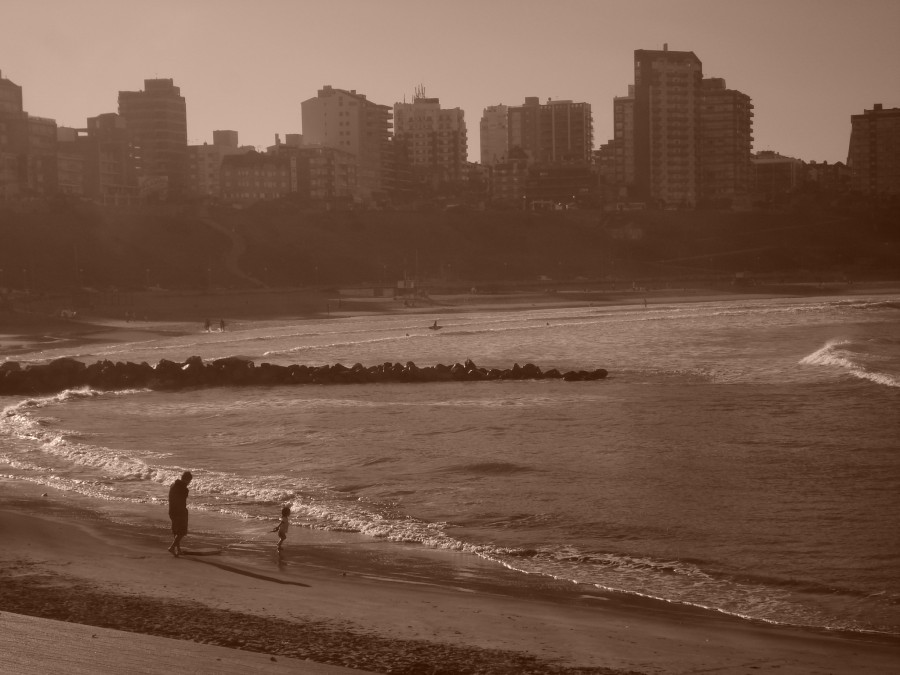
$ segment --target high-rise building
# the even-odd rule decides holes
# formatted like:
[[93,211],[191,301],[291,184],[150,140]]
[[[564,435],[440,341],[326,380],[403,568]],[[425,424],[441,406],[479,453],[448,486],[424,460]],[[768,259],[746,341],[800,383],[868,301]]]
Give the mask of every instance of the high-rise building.
[[850,171],[852,189],[871,195],[900,195],[900,108],[883,109],[882,104],[875,104],[872,110],[866,110],[861,114],[851,115],[851,132],[847,163]]
[[750,191],[750,168],[753,138],[752,134],[753,108],[750,97],[742,92],[726,88],[725,80],[720,78],[706,78],[701,83],[699,156],[701,174],[700,179],[700,197],[711,203],[726,200],[733,204],[734,199],[746,198]]
[[593,124],[590,104],[568,100],[549,100],[542,105],[537,97],[526,97],[523,106],[508,107],[508,140],[509,156],[523,152],[531,163],[551,164],[556,163],[571,163],[590,164],[593,151]]
[[20,190],[19,171],[19,157],[24,151],[24,127],[26,116],[23,109],[22,87],[3,77],[0,71],[0,199],[9,199],[18,195]]
[[699,194],[699,126],[702,72],[701,60],[692,52],[669,51],[667,45],[661,50],[635,50],[634,55],[635,186],[638,198],[667,205],[691,206],[696,204]]
[[349,153],[357,159],[357,199],[369,201],[381,195],[388,187],[386,166],[390,159],[391,125],[391,108],[368,100],[365,95],[359,94],[354,90],[336,89],[326,84],[315,96],[301,103],[303,143],[308,146],[318,145],[337,149]]
[[623,188],[627,191],[635,184],[635,138],[634,115],[634,86],[629,84],[627,96],[615,97],[613,103],[614,135],[611,149],[614,157],[613,164],[613,183]]
[[65,194],[78,195],[105,204],[128,204],[137,200],[138,194],[133,146],[124,119],[116,113],[106,113],[87,119],[86,129],[60,128],[58,134],[58,152],[59,190]]
[[143,194],[166,193],[177,198],[186,192],[188,167],[186,103],[178,87],[173,85],[173,79],[146,79],[143,91],[120,91],[118,98],[119,113],[125,121],[135,150],[135,160],[139,183]]
[[23,113],[23,102],[22,87],[14,83],[8,79],[2,77],[2,71],[0,71],[0,114],[9,113]]
[[485,108],[480,122],[480,161],[483,166],[492,166],[506,162],[508,158],[508,106],[500,104]]
[[81,197],[85,196],[85,158],[78,143],[79,135],[79,129],[67,127],[57,127],[57,167],[58,189],[61,194]]
[[701,199],[711,203],[735,205],[739,199],[745,202],[751,186],[751,171],[753,106],[748,95],[726,87],[724,78],[703,78],[701,60],[691,51],[670,51],[665,44],[663,50],[635,50],[634,55],[635,83],[629,90],[629,96],[615,99],[614,108],[616,151],[619,155],[617,184],[634,185],[633,195],[636,199],[664,206],[694,207]]
[[49,195],[57,192],[57,171],[56,158],[57,126],[55,120],[32,116],[23,110],[22,87],[0,76],[0,198],[11,198],[23,195]]
[[407,153],[406,160],[415,180],[435,184],[463,180],[467,161],[467,130],[463,112],[460,108],[446,109],[441,108],[439,99],[426,97],[423,88],[419,87],[411,103],[394,103],[394,139],[405,147]]

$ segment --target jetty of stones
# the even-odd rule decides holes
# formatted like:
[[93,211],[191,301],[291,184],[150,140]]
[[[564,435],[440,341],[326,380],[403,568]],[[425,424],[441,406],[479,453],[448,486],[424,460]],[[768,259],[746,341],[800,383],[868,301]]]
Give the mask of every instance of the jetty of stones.
[[86,387],[102,391],[137,389],[172,390],[191,388],[239,386],[267,386],[313,384],[359,384],[392,382],[415,383],[462,381],[561,379],[565,381],[588,381],[604,379],[608,375],[606,369],[560,371],[556,369],[544,370],[530,363],[521,366],[517,363],[510,368],[502,369],[478,367],[470,360],[450,366],[441,364],[421,367],[410,361],[405,364],[389,362],[367,367],[358,363],[350,367],[340,364],[313,366],[294,364],[288,366],[266,363],[256,366],[252,360],[236,357],[217,359],[206,363],[198,356],[192,356],[182,363],[163,359],[154,366],[145,363],[99,361],[89,365],[71,358],[61,358],[45,364],[22,365],[13,361],[0,363],[0,395],[28,395],[58,393],[65,390]]

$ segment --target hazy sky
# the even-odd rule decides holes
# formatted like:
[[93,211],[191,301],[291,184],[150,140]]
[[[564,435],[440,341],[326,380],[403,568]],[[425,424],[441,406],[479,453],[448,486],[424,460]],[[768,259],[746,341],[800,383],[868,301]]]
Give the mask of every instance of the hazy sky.
[[142,90],[144,78],[173,78],[187,101],[189,143],[211,142],[213,129],[237,129],[242,143],[264,147],[273,143],[275,134],[302,132],[300,104],[325,84],[358,91],[380,105],[410,99],[419,83],[446,108],[462,107],[469,128],[469,159],[479,160],[478,122],[486,105],[520,105],[526,96],[583,101],[592,104],[596,146],[612,136],[612,97],[626,94],[633,77],[634,49],[692,50],[701,59],[705,76],[725,77],[728,86],[750,95],[755,106],[754,150],[773,150],[806,160],[846,161],[851,116],[877,103],[900,108],[900,0],[319,0],[0,0],[0,72],[23,88],[25,109],[32,115],[56,119],[60,126],[84,127],[87,117],[117,110],[118,90]]

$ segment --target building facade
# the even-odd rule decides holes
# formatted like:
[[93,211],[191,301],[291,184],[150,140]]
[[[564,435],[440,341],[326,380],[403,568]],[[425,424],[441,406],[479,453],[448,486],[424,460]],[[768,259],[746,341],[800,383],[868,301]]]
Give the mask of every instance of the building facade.
[[85,197],[85,158],[78,143],[79,133],[78,129],[67,127],[57,127],[57,173],[58,189],[61,194],[77,197]]
[[333,148],[320,146],[300,146],[278,145],[269,152],[261,153],[252,150],[238,154],[230,154],[223,157],[221,167],[221,196],[224,201],[234,204],[244,206],[257,202],[293,197],[301,201],[315,201],[327,204],[352,202],[357,191],[357,158],[350,153]]
[[531,163],[545,164],[558,163],[571,163],[590,164],[593,151],[593,124],[590,104],[568,100],[549,100],[542,105],[537,97],[526,97],[524,105],[508,107],[508,151],[511,158],[514,150],[524,153]]
[[387,167],[391,152],[391,108],[368,100],[366,96],[353,90],[337,89],[326,84],[313,98],[303,101],[301,105],[303,139],[306,145],[329,147],[348,153],[354,157],[357,165],[357,193],[353,196],[360,201],[371,201],[381,198],[388,188]]
[[634,85],[629,85],[627,96],[615,97],[613,103],[614,134],[611,149],[614,158],[612,180],[613,184],[623,189],[627,193],[635,184],[635,149],[634,106]]
[[464,180],[468,153],[466,124],[463,111],[459,108],[447,109],[441,108],[439,99],[426,97],[423,89],[419,87],[412,103],[395,103],[393,112],[394,138],[406,152],[405,160],[412,174],[414,181],[434,185]]
[[57,169],[56,158],[57,126],[55,120],[29,115],[23,108],[22,88],[6,78],[0,77],[0,199],[8,199],[56,194],[57,188]]
[[528,162],[523,159],[496,164],[491,167],[489,182],[489,192],[491,204],[496,207],[520,210],[524,210],[527,206],[526,201],[526,185],[528,177]]
[[851,115],[851,133],[847,164],[850,170],[851,189],[870,195],[900,195],[900,108],[885,109],[881,104],[875,104],[872,110],[866,110],[861,114]]
[[635,188],[637,198],[662,205],[695,206],[699,196],[700,165],[699,158],[699,126],[702,76],[702,63],[693,52],[669,51],[667,45],[662,50],[635,50],[634,55]]
[[480,160],[482,165],[489,167],[506,162],[508,158],[508,106],[500,104],[488,107],[484,109],[480,123]]
[[723,78],[706,78],[701,83],[699,155],[700,171],[700,198],[711,203],[732,203],[736,200],[746,199],[750,191],[750,166],[753,138],[752,134],[753,108],[750,97],[744,93],[727,88]]
[[138,199],[138,180],[135,161],[135,153],[125,121],[121,116],[115,113],[106,113],[87,119],[86,129],[60,128],[58,134],[58,163],[59,189],[61,193],[78,196],[108,205],[122,205],[135,203]]
[[192,145],[188,146],[188,162],[187,189],[190,194],[207,198],[220,196],[221,191],[221,165],[225,156],[249,152],[252,148],[240,148],[238,138],[238,132],[233,130],[214,130],[212,144]]
[[799,188],[803,180],[804,170],[804,164],[802,160],[782,155],[773,151],[759,151],[751,159],[751,182],[753,195],[761,199],[770,200],[780,195],[791,193]]
[[22,87],[3,77],[0,71],[0,200],[12,199],[18,196],[20,192],[19,168],[20,158],[24,153],[24,121],[26,117],[23,107]]
[[135,154],[136,168],[139,186],[144,196],[157,195],[177,198],[187,194],[188,177],[188,166],[186,102],[172,79],[146,79],[143,91],[120,91],[118,98],[119,115],[125,120]]

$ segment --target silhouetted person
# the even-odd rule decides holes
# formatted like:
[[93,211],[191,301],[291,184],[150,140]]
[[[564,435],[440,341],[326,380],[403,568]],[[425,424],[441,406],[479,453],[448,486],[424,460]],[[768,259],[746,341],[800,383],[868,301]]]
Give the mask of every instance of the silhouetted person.
[[281,513],[281,518],[278,525],[271,532],[278,532],[279,542],[276,547],[280,552],[283,543],[286,538],[286,536],[289,526],[289,518],[291,511],[290,506],[283,506]]
[[176,557],[181,554],[180,544],[182,539],[188,532],[188,517],[187,500],[189,491],[188,486],[192,479],[191,471],[185,471],[180,479],[176,479],[169,488],[169,516],[171,520],[174,539],[168,550]]
[[210,319],[207,318],[205,321],[205,328],[206,332],[210,332],[211,328],[211,324]]
[[226,325],[224,319],[220,319],[219,326],[221,332],[223,332],[225,331],[225,327]]

